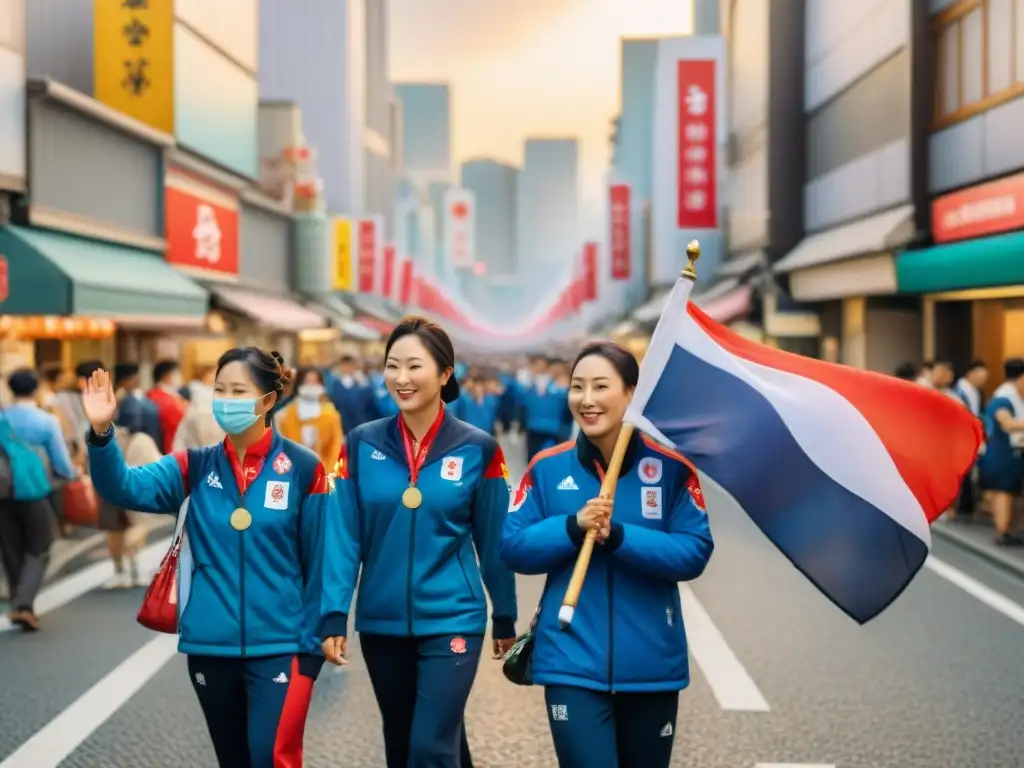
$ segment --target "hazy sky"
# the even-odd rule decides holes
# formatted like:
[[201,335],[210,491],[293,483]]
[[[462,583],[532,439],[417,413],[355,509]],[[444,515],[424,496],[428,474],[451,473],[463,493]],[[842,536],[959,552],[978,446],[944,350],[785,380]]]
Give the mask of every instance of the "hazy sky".
[[524,136],[578,136],[581,142],[582,190],[586,202],[601,200],[601,186],[609,155],[610,120],[619,110],[619,38],[623,36],[672,36],[691,31],[691,0],[389,0],[391,30],[390,55],[391,79],[398,81],[448,81],[453,89],[454,151],[457,162],[476,156],[488,156],[516,163],[521,162]]

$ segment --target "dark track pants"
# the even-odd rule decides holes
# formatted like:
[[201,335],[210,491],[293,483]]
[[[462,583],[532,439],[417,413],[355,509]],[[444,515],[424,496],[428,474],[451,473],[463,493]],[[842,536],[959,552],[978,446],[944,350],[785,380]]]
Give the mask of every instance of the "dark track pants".
[[314,683],[324,659],[310,655],[283,655],[257,658],[227,658],[204,656],[188,656],[189,674],[204,714],[220,768],[301,768],[303,761],[303,734]]
[[414,638],[364,634],[360,634],[360,646],[382,716],[387,768],[471,768],[464,726],[464,709],[477,672],[483,641],[481,636],[437,636]]
[[545,698],[556,754],[561,768],[668,768],[670,764],[678,709],[678,692],[636,693],[606,693],[565,686],[547,686],[545,690]]
[[49,560],[50,549],[55,537],[55,518],[48,499],[35,501],[0,500],[0,559],[8,580],[11,608],[16,611],[33,609],[34,600],[42,585]]

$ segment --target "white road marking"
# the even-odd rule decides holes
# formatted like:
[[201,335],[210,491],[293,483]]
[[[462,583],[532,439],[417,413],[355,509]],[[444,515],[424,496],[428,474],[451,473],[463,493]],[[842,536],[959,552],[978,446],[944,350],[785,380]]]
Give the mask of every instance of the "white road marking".
[[[35,607],[37,615],[41,616],[49,612],[60,608],[102,585],[114,575],[113,563],[107,559],[56,582],[39,593]],[[170,545],[170,537],[160,540],[142,550],[138,556],[140,572],[146,574],[158,568]],[[0,618],[0,633],[14,629],[9,620],[5,616]]]
[[958,587],[976,599],[1020,625],[1024,626],[1024,607],[953,566],[930,555],[924,566],[937,575]]
[[159,635],[133,654],[34,735],[12,754],[0,763],[0,768],[56,768],[94,732],[150,680],[177,652],[177,636]]
[[691,589],[686,585],[680,585],[688,646],[722,709],[737,711],[769,712],[769,705],[756,685],[727,643]]

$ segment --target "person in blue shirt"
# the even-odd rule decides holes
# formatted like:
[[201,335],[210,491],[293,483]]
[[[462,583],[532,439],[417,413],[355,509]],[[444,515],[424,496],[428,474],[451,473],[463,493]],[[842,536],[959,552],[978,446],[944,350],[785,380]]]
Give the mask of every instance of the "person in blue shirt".
[[[35,600],[44,580],[54,538],[54,513],[49,495],[36,498],[16,498],[17,477],[13,477],[12,460],[5,456],[8,487],[0,499],[0,559],[7,577],[11,607],[9,621],[27,631],[38,631],[41,625],[34,609]],[[36,400],[40,384],[38,373],[28,369],[16,369],[8,379],[8,386],[14,399],[10,407],[0,410],[0,421],[7,437],[29,447],[36,455],[46,472],[48,482],[40,490],[51,484],[54,475],[65,480],[76,479],[78,472],[71,459],[58,418],[39,407]]]
[[[600,485],[640,372],[631,353],[609,341],[585,346],[573,364],[569,403],[581,431],[576,440],[541,452],[529,465],[505,522],[502,557],[518,573],[547,575],[536,624],[532,668],[533,681],[543,687],[557,757],[561,766],[669,768],[680,693],[689,683],[688,655],[678,584],[700,577],[712,554],[713,542],[698,478],[683,458],[634,432],[622,465],[614,502],[598,498]],[[582,540],[591,528],[598,540],[571,626],[564,631],[559,628],[558,613]]]
[[347,353],[340,358],[334,370],[329,373],[326,378],[327,394],[341,416],[346,430],[350,430],[360,425],[374,420],[380,417],[374,390],[370,382],[360,368],[358,359]]
[[426,768],[465,765],[464,711],[482,653],[487,622],[486,586],[494,609],[491,617],[493,659],[500,659],[514,643],[517,612],[514,574],[500,561],[501,530],[511,495],[503,453],[493,437],[453,417],[444,406],[458,398],[452,341],[440,327],[424,318],[406,317],[396,326],[385,345],[385,379],[401,413],[351,430],[335,471],[339,513],[331,519],[324,548],[323,652],[328,661],[339,665],[346,662],[349,606],[359,577],[355,627],[382,717],[387,768]]
[[522,389],[520,395],[520,405],[527,446],[527,456],[530,460],[541,451],[567,440],[571,433],[572,417],[566,402],[569,384],[567,367],[564,360],[554,358],[547,361],[545,372],[536,376],[529,386]]
[[978,461],[980,489],[985,493],[994,524],[997,546],[1024,546],[1024,541],[1013,532],[1014,517],[1013,502],[1024,486],[1024,459],[1021,454],[1020,436],[1024,431],[1024,415],[1020,402],[1024,394],[1024,359],[1012,358],[1004,363],[1005,382],[998,387],[984,409],[983,421],[986,431],[986,449]]
[[326,518],[337,513],[323,465],[312,451],[271,431],[272,416],[290,375],[280,356],[253,346],[229,350],[218,360],[212,413],[227,436],[222,444],[171,454],[152,464],[128,469],[114,436],[115,397],[106,371],[93,373],[82,402],[90,424],[89,451],[93,482],[99,494],[113,504],[146,512],[172,514],[188,499],[185,529],[189,558],[183,553],[179,575],[179,650],[187,655],[189,675],[203,711],[220,766],[272,767],[301,766],[303,730],[315,680],[323,663],[316,631],[320,618],[321,553]]
[[460,396],[451,407],[452,414],[462,421],[473,426],[490,435],[495,435],[501,402],[501,396],[493,391],[493,385],[478,372],[473,376],[467,377],[462,388]]

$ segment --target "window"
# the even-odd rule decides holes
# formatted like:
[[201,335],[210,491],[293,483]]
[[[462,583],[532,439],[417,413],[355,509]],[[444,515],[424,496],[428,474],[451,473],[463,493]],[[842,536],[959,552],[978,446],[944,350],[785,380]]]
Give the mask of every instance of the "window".
[[936,89],[936,128],[945,127],[1024,94],[1024,0],[961,0],[935,18]]

